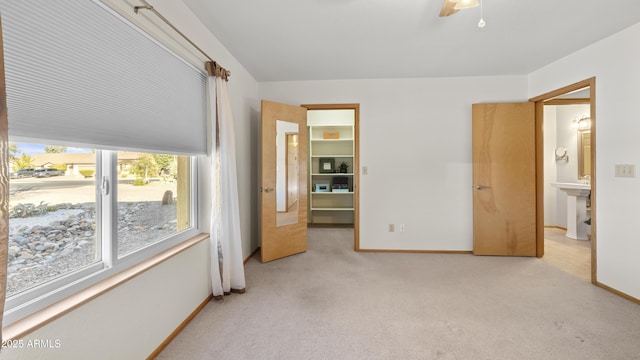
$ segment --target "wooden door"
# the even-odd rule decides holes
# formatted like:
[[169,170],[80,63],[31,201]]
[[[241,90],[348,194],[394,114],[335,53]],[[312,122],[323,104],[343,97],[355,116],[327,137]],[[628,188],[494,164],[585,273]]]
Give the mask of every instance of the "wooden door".
[[[266,262],[303,252],[307,250],[307,167],[308,148],[306,108],[262,100],[261,110],[262,114],[261,150],[261,261]],[[287,146],[287,133],[297,133],[297,157],[286,155],[292,151]],[[287,198],[293,196],[297,198],[297,205],[287,207]],[[284,202],[286,211],[278,211],[278,201]],[[287,169],[298,169],[297,177],[287,173]],[[298,184],[292,184],[287,181],[295,177]],[[290,191],[297,191],[297,194],[291,194]],[[296,165],[290,162],[297,161]]]
[[473,254],[480,255],[536,256],[536,173],[535,140],[535,116],[534,102],[520,103],[478,104],[472,105],[473,138]]

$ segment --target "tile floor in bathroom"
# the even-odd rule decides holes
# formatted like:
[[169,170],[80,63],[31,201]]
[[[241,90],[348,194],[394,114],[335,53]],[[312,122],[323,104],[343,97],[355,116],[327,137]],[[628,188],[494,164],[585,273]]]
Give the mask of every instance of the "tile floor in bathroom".
[[542,258],[542,260],[553,266],[569,273],[586,281],[591,281],[591,241],[575,240],[564,236],[566,230],[557,228],[545,228],[545,254]]

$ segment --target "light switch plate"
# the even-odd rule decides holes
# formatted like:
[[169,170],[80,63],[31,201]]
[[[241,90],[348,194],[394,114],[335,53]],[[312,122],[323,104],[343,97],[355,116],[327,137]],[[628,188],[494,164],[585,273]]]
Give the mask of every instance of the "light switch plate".
[[615,177],[620,177],[635,178],[636,174],[635,169],[635,165],[631,164],[616,164],[615,167]]

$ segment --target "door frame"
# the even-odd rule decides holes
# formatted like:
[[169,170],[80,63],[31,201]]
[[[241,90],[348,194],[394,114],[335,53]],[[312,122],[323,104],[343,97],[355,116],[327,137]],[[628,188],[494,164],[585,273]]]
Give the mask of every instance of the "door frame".
[[597,206],[596,165],[596,78],[592,77],[575,83],[543,94],[528,100],[535,103],[536,149],[536,191],[537,195],[536,206],[536,248],[536,256],[539,258],[544,255],[544,140],[543,136],[544,105],[556,97],[578,90],[588,87],[590,90],[589,95],[591,127],[591,140],[592,144],[590,153],[591,161],[591,264],[591,283],[597,285],[597,215],[596,206]]
[[[360,169],[359,160],[359,104],[355,103],[348,104],[306,104],[300,105],[308,110],[354,110],[354,176],[353,182],[354,202],[354,251],[360,251],[359,238],[359,173]],[[311,184],[308,185],[310,189]]]

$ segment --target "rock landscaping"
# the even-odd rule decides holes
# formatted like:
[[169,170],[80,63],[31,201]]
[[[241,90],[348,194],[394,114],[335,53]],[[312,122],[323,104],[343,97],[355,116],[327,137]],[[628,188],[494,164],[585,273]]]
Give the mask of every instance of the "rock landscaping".
[[[95,204],[90,203],[82,204],[58,204],[52,207],[53,211],[40,212],[37,216],[12,217],[9,222],[9,233],[7,295],[10,296],[52,279],[78,270],[97,261],[96,234],[96,217]],[[121,256],[144,247],[176,232],[176,204],[163,205],[159,202],[118,203],[118,254]]]

